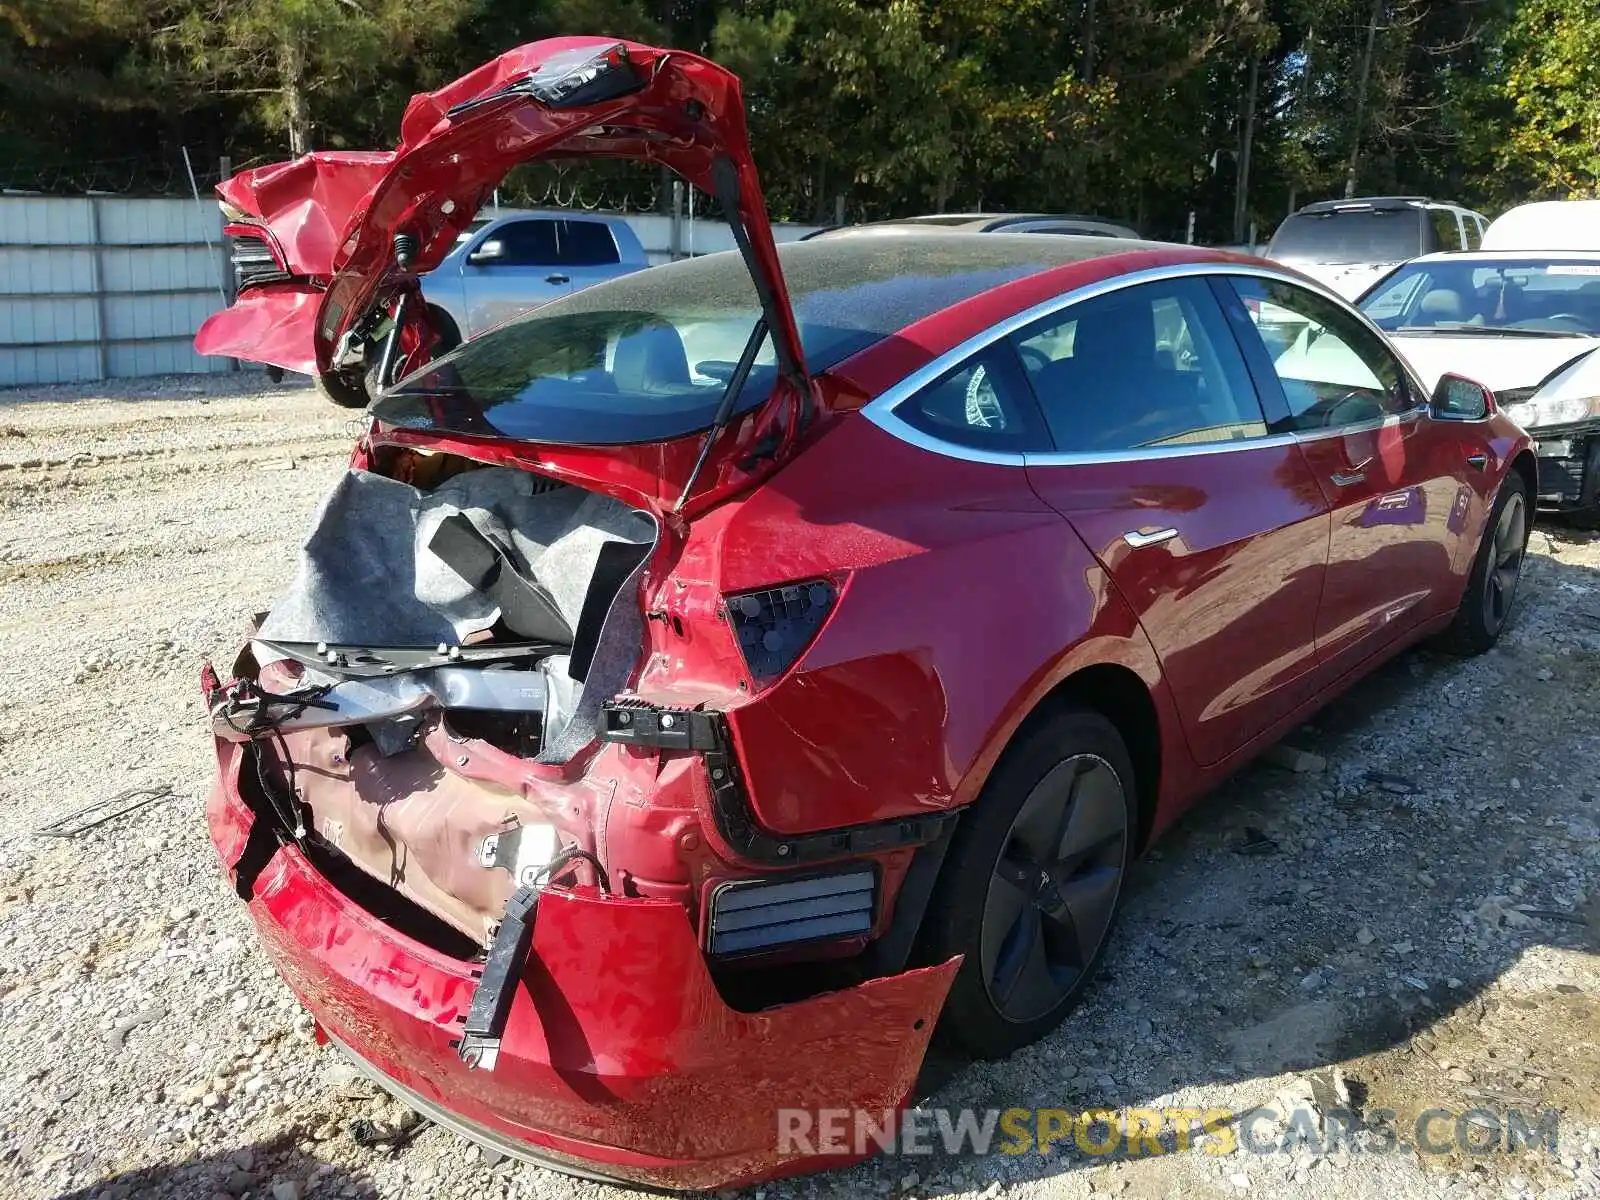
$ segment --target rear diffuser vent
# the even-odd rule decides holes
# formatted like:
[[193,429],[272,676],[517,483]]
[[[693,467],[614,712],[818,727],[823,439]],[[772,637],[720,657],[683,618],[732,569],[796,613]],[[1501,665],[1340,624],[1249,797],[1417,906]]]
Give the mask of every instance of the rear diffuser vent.
[[871,931],[875,910],[875,871],[863,868],[800,879],[731,881],[717,886],[712,893],[708,926],[708,951],[714,955],[735,955],[783,948],[803,943],[861,935]]

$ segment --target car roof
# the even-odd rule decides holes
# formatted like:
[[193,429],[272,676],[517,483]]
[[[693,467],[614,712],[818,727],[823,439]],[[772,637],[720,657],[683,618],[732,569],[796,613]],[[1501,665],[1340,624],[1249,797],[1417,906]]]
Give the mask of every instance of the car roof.
[[[910,325],[980,295],[1064,266],[1106,260],[1104,275],[1113,276],[1127,269],[1116,261],[1143,251],[1163,251],[1180,261],[1236,261],[1236,257],[1191,247],[1107,237],[1046,238],[1034,235],[903,228],[859,231],[851,236],[779,243],[778,256],[798,324],[863,331],[885,339]],[[738,252],[725,251],[667,264],[593,285],[561,303],[565,312],[574,306],[665,311],[695,303],[731,311],[756,304],[753,282]],[[996,320],[1011,313],[1004,301],[995,306]]]
[[1359,211],[1365,209],[1390,209],[1411,208],[1436,202],[1421,196],[1373,196],[1369,197],[1352,197],[1345,199],[1333,199],[1306,204],[1291,215],[1328,213],[1340,211]]
[[626,223],[626,218],[620,215],[600,212],[577,212],[561,209],[543,209],[503,208],[498,212],[481,209],[474,219],[474,223],[482,222],[487,223],[513,219],[532,218],[604,222],[609,224]]
[[1494,220],[1484,232],[1484,247],[1564,253],[1580,250],[1600,250],[1600,200],[1538,201],[1512,208]]
[[957,227],[969,225],[996,228],[1013,223],[1042,220],[1081,221],[1108,224],[1123,224],[1110,218],[1089,214],[1077,213],[1015,212],[969,212],[965,213],[923,214],[876,223],[881,224],[895,223],[900,224],[938,225]]

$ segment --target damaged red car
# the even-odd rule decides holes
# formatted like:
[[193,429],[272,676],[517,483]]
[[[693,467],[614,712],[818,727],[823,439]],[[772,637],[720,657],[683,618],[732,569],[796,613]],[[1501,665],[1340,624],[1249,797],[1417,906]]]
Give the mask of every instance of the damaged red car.
[[[779,1109],[897,1110],[910,1099],[931,1037],[978,1057],[1010,1054],[1059,1025],[1094,974],[1132,857],[1204,791],[1381,661],[1432,634],[1467,652],[1488,649],[1511,613],[1536,491],[1529,440],[1474,382],[1447,376],[1430,397],[1361,314],[1315,283],[1257,259],[1125,240],[917,231],[773,244],[734,76],[693,55],[596,39],[563,39],[522,47],[410,105],[394,152],[316,155],[225,182],[231,236],[255,255],[237,303],[206,324],[198,348],[316,373],[330,389],[375,394],[350,466],[323,504],[289,585],[225,677],[204,675],[220,766],[208,817],[216,847],[280,972],[328,1037],[429,1117],[510,1154],[592,1176],[680,1188],[719,1188],[830,1164],[779,1144]],[[740,250],[650,269],[561,298],[446,353],[415,279],[445,255],[510,165],[545,156],[634,158],[664,164],[719,200]]]

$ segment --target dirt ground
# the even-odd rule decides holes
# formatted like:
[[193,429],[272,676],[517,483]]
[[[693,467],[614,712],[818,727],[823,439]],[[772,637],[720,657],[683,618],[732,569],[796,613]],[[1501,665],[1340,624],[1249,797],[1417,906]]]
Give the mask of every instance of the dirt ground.
[[[1600,1196],[1600,900],[1600,619],[1600,540],[1554,525],[1536,533],[1515,624],[1496,651],[1469,662],[1413,651],[1343,698],[1290,740],[1326,764],[1305,774],[1257,764],[1199,807],[1138,866],[1114,947],[1084,1006],[1052,1037],[1004,1062],[960,1067],[927,1102],[950,1110],[1192,1108],[1232,1114],[1185,1151],[1089,1153],[1070,1134],[1047,1153],[906,1156],[751,1190],[751,1198],[1174,1196]],[[222,881],[201,820],[212,760],[196,685],[202,658],[231,659],[250,613],[266,607],[286,577],[311,512],[346,460],[353,420],[297,387],[264,390],[258,375],[0,395],[0,995],[0,1196],[45,1197],[607,1197],[629,1194],[485,1154],[438,1127],[422,1126],[402,1148],[358,1146],[352,1123],[394,1127],[401,1114],[326,1050],[257,950],[245,911]],[[133,789],[155,789],[149,805],[72,839],[40,836],[47,822]],[[1360,1112],[1346,1139],[1329,1137],[1329,1108]],[[1535,1132],[1508,1147],[1519,1121]]]

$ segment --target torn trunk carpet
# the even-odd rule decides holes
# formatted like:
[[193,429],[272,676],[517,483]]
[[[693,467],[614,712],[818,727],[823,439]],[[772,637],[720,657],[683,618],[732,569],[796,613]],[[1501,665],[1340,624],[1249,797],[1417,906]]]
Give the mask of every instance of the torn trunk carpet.
[[[396,647],[455,645],[503,621],[522,637],[574,645],[574,655],[555,655],[540,665],[564,702],[555,707],[578,718],[548,738],[541,759],[560,761],[588,740],[579,724],[587,711],[620,687],[639,652],[641,625],[635,591],[644,553],[656,536],[653,519],[611,498],[512,468],[482,468],[457,475],[428,492],[363,470],[348,470],[321,505],[291,584],[260,626],[259,637],[276,641]],[[614,568],[618,544],[640,548],[625,556],[625,577]],[[613,595],[590,599],[598,574]],[[262,664],[282,657],[258,643],[255,651]],[[593,704],[582,704],[582,692],[593,692]],[[582,670],[568,671],[574,659],[581,659]]]

